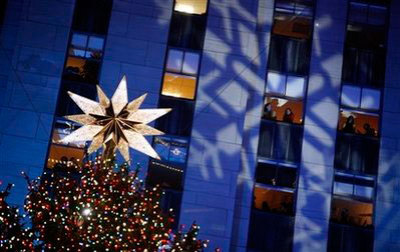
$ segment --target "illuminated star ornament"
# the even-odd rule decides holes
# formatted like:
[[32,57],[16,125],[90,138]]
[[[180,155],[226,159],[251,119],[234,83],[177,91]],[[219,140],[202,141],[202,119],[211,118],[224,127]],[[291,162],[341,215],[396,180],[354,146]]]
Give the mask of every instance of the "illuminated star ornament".
[[109,153],[103,156],[108,157],[118,149],[126,161],[130,161],[129,152],[130,147],[156,159],[161,159],[152,147],[147,141],[144,136],[149,135],[163,135],[164,133],[147,125],[149,123],[171,111],[171,109],[138,109],[148,94],[145,94],[128,103],[127,84],[125,75],[121,80],[114,94],[110,100],[97,84],[97,90],[99,102],[94,101],[68,91],[69,95],[85,114],[64,116],[69,120],[84,125],[60,141],[63,143],[82,141],[92,141],[88,151],[89,155],[104,145],[104,153]]

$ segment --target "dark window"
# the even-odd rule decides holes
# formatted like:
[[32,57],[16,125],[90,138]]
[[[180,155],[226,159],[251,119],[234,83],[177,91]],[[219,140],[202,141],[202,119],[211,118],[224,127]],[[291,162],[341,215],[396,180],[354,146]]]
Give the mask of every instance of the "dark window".
[[297,167],[287,167],[274,164],[264,163],[258,163],[256,171],[256,182],[259,183],[271,185],[280,187],[295,188],[296,186],[297,171]]
[[343,64],[343,69],[342,78],[344,82],[346,82],[357,85],[364,85],[377,87],[381,87],[384,85],[385,73],[385,53],[380,50],[374,51],[367,50],[348,47],[344,49]]
[[112,0],[77,0],[75,10],[73,22],[72,29],[76,31],[99,34],[107,34],[108,26],[110,18],[112,6]]
[[178,190],[182,190],[183,176],[183,168],[180,166],[174,165],[167,162],[164,162],[153,159],[150,159],[150,164],[149,164],[147,177],[146,179],[147,183],[153,186],[158,184],[165,188],[169,188]]
[[308,70],[309,64],[309,44],[307,40],[290,39],[290,38],[275,35],[271,37],[270,51],[269,62],[269,70],[274,70],[279,72],[295,74],[306,75]]
[[375,137],[360,136],[346,133],[338,133],[336,142],[335,159],[335,168],[341,170],[346,170],[357,174],[369,174],[373,175],[377,174],[379,155],[379,139]]
[[313,14],[314,1],[312,0],[276,0],[275,12],[286,13],[293,15],[300,16],[312,16]]
[[329,225],[328,252],[373,252],[374,234],[374,230],[367,228],[350,226],[331,222]]
[[61,117],[66,115],[70,115],[83,113],[79,107],[76,104],[70,97],[67,92],[69,91],[80,95],[90,99],[95,100],[96,98],[96,86],[91,84],[84,83],[74,82],[63,80],[60,87],[60,93],[59,98],[57,104],[56,116]]
[[193,118],[194,104],[192,101],[188,101],[182,100],[161,96],[160,95],[159,104],[159,108],[172,108],[172,111],[164,116],[157,120],[156,127],[160,130],[167,134],[179,136],[190,136],[191,132],[192,122]]
[[174,11],[172,17],[170,26],[169,39],[168,45],[172,46],[179,47],[197,50],[201,50],[203,46],[206,26],[206,15],[200,15],[183,13]]
[[354,2],[350,2],[349,9],[349,22],[354,23],[359,23],[379,26],[384,25],[385,25],[387,18],[387,7],[385,6],[373,4],[369,4],[366,2],[358,2],[352,1]]
[[291,162],[295,163],[300,162],[301,154],[301,143],[303,131],[302,127],[297,125],[285,123],[279,123],[266,120],[262,120],[260,130],[260,135],[258,155],[264,158],[276,160],[280,160],[286,162]]
[[0,0],[0,30],[1,32],[2,25],[4,21],[6,8],[7,6],[7,1],[9,0]]
[[283,252],[292,252],[293,242],[294,226],[295,220],[293,216],[284,215],[280,214],[262,211],[263,210],[252,209],[251,213],[248,236],[248,247],[247,251],[250,252],[276,251]]

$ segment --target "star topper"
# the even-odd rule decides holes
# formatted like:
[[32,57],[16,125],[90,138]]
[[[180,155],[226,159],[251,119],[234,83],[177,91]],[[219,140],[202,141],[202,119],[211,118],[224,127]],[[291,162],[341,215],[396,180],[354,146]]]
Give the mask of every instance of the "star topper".
[[114,154],[117,148],[127,162],[130,158],[129,153],[129,147],[130,147],[156,159],[161,159],[158,155],[147,141],[144,136],[149,135],[163,135],[164,133],[147,125],[149,123],[171,111],[171,109],[139,109],[147,95],[147,93],[128,103],[127,85],[126,76],[123,76],[111,100],[107,97],[101,88],[97,84],[97,90],[99,102],[94,101],[71,92],[67,92],[71,98],[84,113],[83,114],[64,116],[69,120],[84,125],[60,141],[64,143],[80,141],[92,141],[87,153],[91,154],[98,149],[104,144],[105,146],[104,153]]

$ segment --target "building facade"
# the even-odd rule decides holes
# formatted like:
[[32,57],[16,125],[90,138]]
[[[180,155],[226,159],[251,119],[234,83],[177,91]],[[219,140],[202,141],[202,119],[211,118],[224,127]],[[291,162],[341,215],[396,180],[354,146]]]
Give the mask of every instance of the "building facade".
[[212,240],[209,247],[220,247],[224,251],[400,251],[400,130],[400,1],[393,0],[145,0],[0,0],[0,179],[2,184],[12,183],[16,185],[9,199],[11,204],[22,205],[27,185],[20,174],[23,170],[31,177],[40,176],[45,169],[56,169],[64,163],[79,163],[84,158],[87,142],[60,144],[58,140],[80,126],[67,121],[62,116],[81,112],[66,93],[71,91],[96,100],[95,84],[99,83],[108,95],[112,94],[122,76],[127,75],[130,100],[148,92],[144,107],[173,108],[172,112],[155,122],[154,126],[167,134],[149,139],[162,160],[154,160],[131,150],[132,159],[141,165],[147,184],[161,184],[166,192],[163,202],[165,208],[174,208],[179,224],[190,224],[195,220],[201,227],[201,238]]

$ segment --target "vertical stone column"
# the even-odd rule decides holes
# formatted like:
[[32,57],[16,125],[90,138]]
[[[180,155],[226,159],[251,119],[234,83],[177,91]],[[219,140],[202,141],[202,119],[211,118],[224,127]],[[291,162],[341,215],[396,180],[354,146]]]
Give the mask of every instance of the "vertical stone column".
[[[100,84],[108,95],[111,96],[123,75],[127,75],[129,100],[131,100],[145,93],[149,93],[142,107],[149,107],[153,108],[157,106],[161,83],[171,14],[173,5],[173,0],[149,0],[145,1],[139,0],[128,1],[120,0],[114,0],[105,48],[100,80]],[[131,157],[134,163],[139,162],[142,168],[146,169],[148,165],[148,157],[136,151],[131,150]],[[142,171],[141,175],[145,175],[146,171]]]
[[265,89],[265,79],[267,71],[267,67],[271,27],[273,23],[274,1],[264,0],[259,0],[257,5],[256,20],[256,30],[254,35],[254,39],[250,40],[252,50],[251,54],[253,59],[253,63],[249,70],[249,78],[251,78],[246,105],[245,117],[243,133],[243,140],[241,148],[241,156],[239,172],[236,182],[237,189],[236,190],[234,216],[230,251],[247,251],[247,243],[253,195],[253,190],[255,178],[255,171],[257,164],[257,156],[259,140],[259,130],[261,115],[263,108],[263,101]]
[[321,0],[317,2],[315,18],[307,97],[306,102],[304,129],[304,136],[302,148],[302,160],[300,169],[296,208],[294,240],[293,251],[326,251],[327,245],[331,198],[332,184],[334,169],[333,165],[335,152],[335,143],[339,109],[339,97],[340,93],[343,52],[347,11],[347,1],[343,0],[335,1]]
[[181,224],[191,224],[194,220],[201,225],[201,237],[211,239],[211,247],[220,247],[224,251],[232,251],[230,247],[232,235],[237,180],[240,167],[244,123],[248,98],[249,87],[257,83],[264,84],[257,80],[257,74],[253,70],[260,64],[254,60],[261,43],[257,43],[257,37],[255,33],[257,4],[256,0],[237,1],[223,0],[209,0],[208,20],[198,87],[192,134],[185,180],[180,219]]
[[391,12],[389,24],[387,55],[386,64],[386,72],[381,129],[381,136],[380,157],[377,184],[377,191],[375,205],[375,217],[374,221],[375,227],[375,236],[374,251],[400,251],[400,245],[400,167],[400,99],[400,47],[400,1],[391,1]]
[[22,205],[26,190],[26,184],[19,172],[26,171],[32,178],[40,175],[44,166],[53,118],[64,61],[74,4],[73,0],[58,1],[48,0],[14,0],[8,2],[1,38],[0,59],[0,148],[0,176],[3,183],[14,183],[16,187],[9,199],[10,203]]

